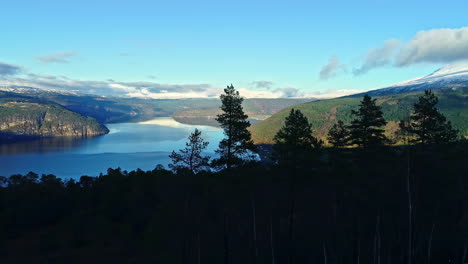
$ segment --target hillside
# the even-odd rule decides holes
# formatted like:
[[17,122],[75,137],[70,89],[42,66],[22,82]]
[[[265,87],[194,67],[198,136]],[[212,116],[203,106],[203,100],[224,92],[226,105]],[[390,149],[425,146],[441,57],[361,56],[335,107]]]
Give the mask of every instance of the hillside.
[[[217,122],[213,119],[219,111],[220,102],[218,98],[176,99],[149,99],[127,98],[106,97],[69,92],[39,89],[31,87],[11,87],[7,88],[0,88],[0,97],[11,97],[22,98],[52,102],[60,105],[79,114],[92,117],[103,123],[135,122],[147,120],[157,117],[163,117],[172,116],[180,122],[189,124],[206,125],[211,125],[216,126]],[[276,99],[246,99],[244,102],[244,108],[251,118],[251,121],[262,120],[269,116],[286,107],[310,101],[314,99],[294,99],[278,98]]]
[[[408,80],[386,87],[379,89],[369,91],[365,93],[371,96],[377,96],[395,94],[408,93],[430,89],[433,90],[462,89],[468,87],[468,63],[464,62],[460,63],[452,64],[439,69],[428,75]],[[350,97],[362,96],[364,93],[352,95]]]
[[64,136],[83,137],[93,136],[105,134],[109,132],[107,128],[101,124],[94,118],[83,116],[66,109],[59,105],[30,99],[9,97],[11,98],[0,98],[0,138],[5,139],[31,137],[60,137]]
[[[274,136],[282,125],[291,108],[299,109],[304,113],[311,123],[316,136],[325,139],[329,129],[338,120],[343,120],[346,124],[352,120],[351,109],[357,109],[362,97],[353,96],[353,97],[340,98],[313,102],[293,106],[284,109],[265,120],[251,127],[252,136],[256,144],[264,143],[268,144],[272,142]],[[468,136],[468,88],[453,90],[438,90],[434,92],[439,98],[439,102],[438,106],[441,111],[453,124],[459,130],[462,136]],[[386,129],[388,135],[392,137],[398,126],[398,121],[407,118],[408,114],[412,112],[412,106],[422,94],[422,92],[411,92],[413,93],[393,94],[375,97],[378,105],[382,106],[382,110],[385,118],[388,122]]]
[[[284,108],[294,105],[312,101],[315,99],[300,99],[278,98],[273,99],[245,99],[243,103],[244,110],[247,115],[249,115],[249,121],[253,124],[265,119]],[[206,125],[217,126],[216,115],[221,113],[219,100],[215,100],[215,106],[187,109],[176,112],[172,115],[175,120],[182,123],[197,125]]]

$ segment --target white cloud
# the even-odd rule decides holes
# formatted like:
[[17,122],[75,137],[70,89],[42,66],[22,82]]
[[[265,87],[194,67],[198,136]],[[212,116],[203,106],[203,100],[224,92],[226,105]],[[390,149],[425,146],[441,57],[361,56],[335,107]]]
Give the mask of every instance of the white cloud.
[[468,27],[465,27],[457,29],[451,29],[447,28],[443,29],[436,29],[418,32],[404,47],[400,52],[396,58],[396,66],[406,66],[411,64],[423,62],[438,63],[452,63],[464,59],[468,59]]
[[362,65],[358,69],[354,69],[353,72],[356,75],[363,74],[372,69],[384,66],[390,64],[396,51],[397,51],[401,44],[400,41],[393,39],[388,40],[380,47],[369,50],[366,56]]
[[108,84],[110,88],[111,88],[118,91],[130,92],[134,92],[136,91],[135,87],[133,87],[117,83],[112,83]]
[[[59,75],[47,75],[30,73],[21,71],[17,74],[12,74],[17,70],[22,69],[19,67],[0,63],[0,70],[10,75],[2,77],[5,80],[0,83],[10,87],[30,87],[50,90],[74,92],[84,94],[89,94],[112,97],[131,97],[153,99],[171,99],[194,98],[218,98],[223,91],[223,87],[216,87],[209,84],[167,84],[143,81],[137,82],[120,82],[113,79],[109,79],[102,81],[96,81],[73,79]],[[264,88],[254,89],[247,87],[236,87],[242,97],[247,98],[328,98],[345,95],[349,94],[349,90],[329,91],[322,93],[307,93],[294,87],[288,87],[272,89],[264,89],[274,83],[268,81],[256,82]],[[246,86],[251,86],[251,83]],[[4,69],[9,70],[2,70],[5,65]]]
[[319,78],[322,80],[326,80],[336,76],[338,74],[345,71],[345,65],[341,64],[340,65],[339,58],[336,56],[331,56],[327,64],[323,66],[319,74]]
[[468,27],[464,27],[454,29],[448,28],[427,30],[417,32],[408,42],[403,42],[393,39],[388,40],[380,47],[369,49],[361,66],[352,72],[356,75],[365,73],[373,69],[389,65],[396,67],[400,67],[407,66],[419,63],[442,63],[449,64],[468,59]]

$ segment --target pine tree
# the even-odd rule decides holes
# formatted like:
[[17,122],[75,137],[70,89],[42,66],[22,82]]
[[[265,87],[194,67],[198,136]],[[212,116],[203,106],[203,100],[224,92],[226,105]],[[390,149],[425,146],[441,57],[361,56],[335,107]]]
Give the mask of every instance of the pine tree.
[[369,95],[366,94],[361,102],[357,111],[353,110],[352,111],[353,116],[354,115],[358,117],[350,123],[352,124],[349,126],[350,132],[350,138],[351,144],[356,144],[362,147],[367,147],[383,145],[388,142],[389,142],[388,138],[384,135],[384,130],[382,127],[386,125],[387,123],[383,117],[383,114],[381,110],[381,107],[376,105],[376,99],[372,99]]
[[274,137],[275,145],[275,151],[279,157],[278,158],[284,162],[295,162],[304,158],[315,148],[319,148],[323,145],[323,141],[318,139],[312,135],[312,130],[311,125],[306,117],[302,113],[300,110],[291,109],[289,116],[286,117],[284,124]]
[[184,149],[180,149],[178,154],[174,150],[169,157],[172,159],[172,164],[169,164],[169,166],[172,170],[176,171],[183,168],[186,168],[191,171],[192,174],[195,174],[205,169],[209,166],[209,162],[210,156],[202,156],[202,151],[208,146],[209,142],[204,141],[204,140],[201,136],[201,132],[197,128],[188,138],[188,142],[186,142],[186,146]]
[[434,95],[431,90],[426,90],[423,96],[419,96],[419,102],[414,104],[414,113],[410,117],[410,122],[406,127],[402,126],[411,134],[413,134],[417,137],[410,142],[416,143],[429,144],[449,142],[457,139],[458,131],[452,127],[451,122],[446,120],[446,118],[435,106],[438,102],[438,97]]
[[327,140],[328,138],[329,143],[333,145],[335,147],[343,147],[347,145],[348,146],[350,133],[347,127],[345,126],[343,121],[339,120],[338,121],[338,122],[334,124],[330,130],[329,129]]
[[237,166],[243,164],[246,159],[253,159],[253,151],[255,151],[255,146],[252,141],[250,132],[248,131],[248,127],[250,127],[250,122],[247,120],[248,116],[244,113],[242,105],[243,100],[232,84],[224,89],[224,93],[220,97],[222,103],[221,108],[223,113],[218,115],[216,119],[224,130],[225,137],[219,144],[219,149],[215,152],[221,156],[218,159],[214,160],[213,165],[220,167],[225,167],[229,169],[233,166]]

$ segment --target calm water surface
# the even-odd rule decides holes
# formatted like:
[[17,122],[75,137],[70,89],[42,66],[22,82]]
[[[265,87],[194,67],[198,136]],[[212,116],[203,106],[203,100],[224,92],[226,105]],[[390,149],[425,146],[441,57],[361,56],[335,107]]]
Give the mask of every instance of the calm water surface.
[[83,175],[96,176],[101,172],[105,173],[108,168],[121,168],[128,171],[140,168],[144,170],[153,170],[158,163],[166,166],[170,161],[168,156],[172,150],[177,150],[184,147],[188,136],[196,128],[201,129],[203,138],[210,143],[206,151],[207,154],[212,156],[219,142],[223,136],[222,129],[204,126],[192,126],[179,123],[170,118],[158,118],[146,122],[136,123],[123,123],[106,125],[111,130],[109,134],[93,138],[83,139],[62,138],[46,139],[40,139],[32,141],[0,144],[0,175],[7,176],[18,173],[23,174],[32,171],[41,174],[53,174],[63,178],[78,178]]

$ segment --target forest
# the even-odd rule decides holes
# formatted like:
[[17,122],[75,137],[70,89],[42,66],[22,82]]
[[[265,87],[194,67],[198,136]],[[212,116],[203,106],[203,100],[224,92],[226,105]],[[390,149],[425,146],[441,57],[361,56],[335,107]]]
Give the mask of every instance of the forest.
[[430,91],[425,91],[414,105],[412,115],[399,123],[401,140],[406,144],[396,146],[384,134],[385,121],[381,109],[370,96],[365,95],[360,104],[351,113],[354,118],[348,125],[338,120],[328,133],[329,147],[320,139],[313,136],[311,124],[299,110],[292,109],[274,138],[274,145],[254,145],[248,129],[250,124],[242,106],[243,99],[231,84],[221,96],[221,112],[216,119],[225,134],[213,159],[203,153],[207,145],[200,131],[196,130],[190,135],[184,149],[172,151],[169,169],[157,164],[152,171],[111,169],[97,177],[82,176],[79,181],[61,179],[53,175],[26,174],[0,178],[0,258],[2,263],[225,263],[269,263],[273,264],[314,263],[336,264],[341,263],[464,263],[468,261],[468,144],[437,109],[438,98]]

